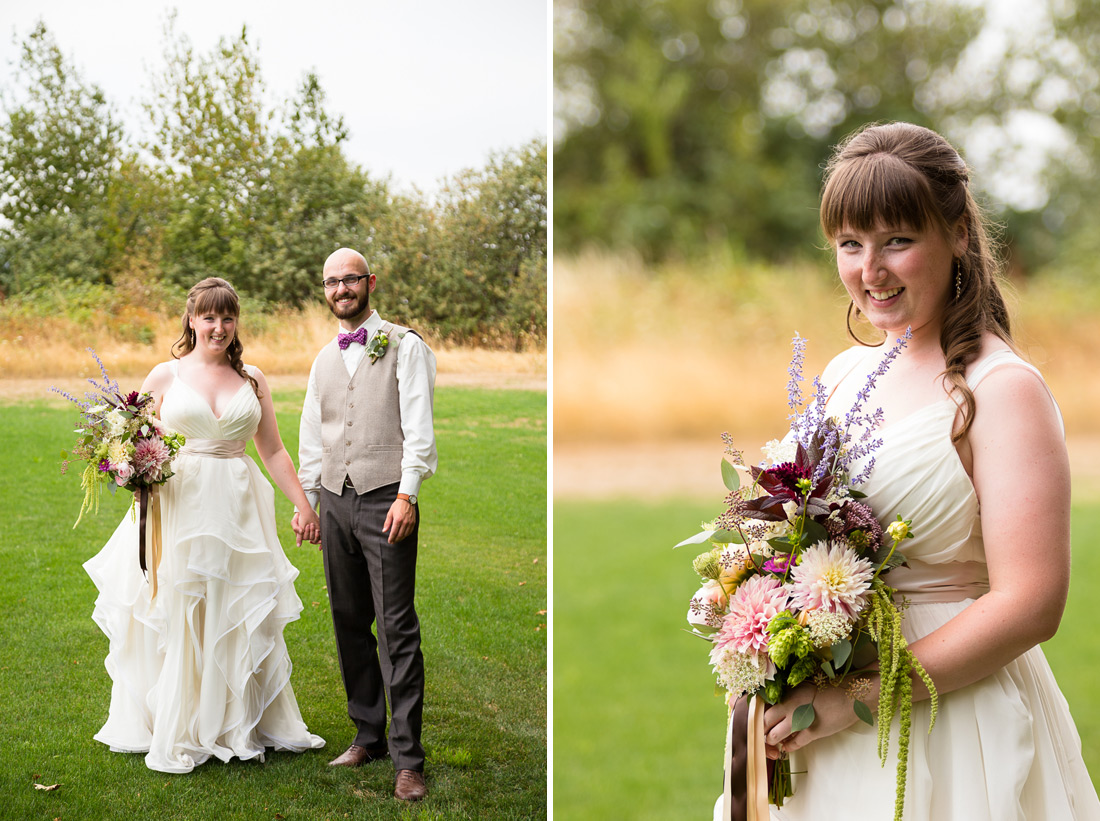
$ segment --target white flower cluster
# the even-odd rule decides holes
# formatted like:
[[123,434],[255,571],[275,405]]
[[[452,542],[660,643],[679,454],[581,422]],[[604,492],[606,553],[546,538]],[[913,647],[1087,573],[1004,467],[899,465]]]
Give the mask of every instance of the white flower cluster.
[[849,636],[851,622],[841,614],[823,610],[806,611],[807,628],[815,648],[828,647]]
[[766,459],[773,465],[794,461],[797,453],[797,443],[793,437],[786,437],[782,440],[772,439],[762,447],[762,451]]
[[774,669],[769,672],[768,667],[774,667],[769,660],[766,665],[763,660],[768,657],[739,652],[728,646],[723,647],[715,647],[711,654],[711,661],[718,680],[718,684],[736,698],[763,686],[768,676],[774,673]]

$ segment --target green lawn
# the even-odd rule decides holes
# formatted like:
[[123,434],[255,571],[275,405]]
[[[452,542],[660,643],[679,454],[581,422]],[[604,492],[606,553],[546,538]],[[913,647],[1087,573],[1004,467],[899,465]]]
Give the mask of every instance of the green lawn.
[[[698,522],[714,517],[714,507],[684,500],[651,505],[625,500],[608,503],[554,502],[554,810],[559,819],[706,819],[720,790],[726,711],[715,691],[701,640],[683,632],[688,601],[698,585],[690,564],[698,550],[670,547],[698,530]],[[1092,602],[1100,576],[1100,505],[1074,507],[1074,571],[1068,607],[1059,634],[1043,646],[1074,715],[1094,782],[1100,774],[1100,703],[1093,699],[1100,642]]]
[[[424,730],[430,798],[408,807],[392,798],[393,766],[381,762],[356,770],[327,768],[326,763],[353,739],[337,663],[319,553],[314,547],[294,548],[289,503],[276,493],[282,544],[301,573],[295,586],[306,607],[300,619],[285,632],[294,665],[293,684],[307,725],[329,742],[325,749],[299,755],[272,753],[264,764],[211,761],[186,776],[148,771],[140,755],[113,754],[92,738],[106,717],[111,683],[103,665],[108,641],[90,619],[96,591],[80,565],[100,548],[125,511],[130,494],[107,497],[99,515],[72,529],[80,499],[79,474],[59,476],[59,452],[70,445],[75,412],[42,402],[0,406],[0,496],[5,503],[0,536],[0,819],[231,819],[546,818],[546,614],[546,402],[545,392],[440,389],[435,396],[440,473],[423,485],[417,592],[426,663]],[[275,394],[280,425],[288,450],[296,457],[300,392]],[[34,783],[62,785],[54,792],[35,790]]]

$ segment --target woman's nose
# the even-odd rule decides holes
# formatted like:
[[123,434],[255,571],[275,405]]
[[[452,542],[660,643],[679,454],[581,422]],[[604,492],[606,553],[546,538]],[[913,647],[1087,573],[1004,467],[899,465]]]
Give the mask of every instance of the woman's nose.
[[864,281],[869,282],[875,282],[884,279],[886,274],[881,254],[873,249],[867,249],[864,254],[862,262],[862,276]]

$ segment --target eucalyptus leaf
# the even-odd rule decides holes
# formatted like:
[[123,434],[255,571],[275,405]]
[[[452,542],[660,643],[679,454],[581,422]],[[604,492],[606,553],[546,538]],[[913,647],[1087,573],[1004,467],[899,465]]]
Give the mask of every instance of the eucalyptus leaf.
[[822,661],[821,665],[822,669],[829,678],[832,679],[836,678],[836,674],[834,669],[832,663],[826,660],[827,661]]
[[739,473],[733,465],[725,459],[721,460],[721,473],[723,482],[727,489],[734,492],[740,488],[740,478]]
[[674,546],[674,549],[682,546],[694,544],[700,544],[708,542],[713,532],[705,530],[683,541]]
[[727,530],[714,531],[710,535],[710,541],[719,544],[729,544],[733,543],[740,544],[744,544],[744,539],[739,532]]
[[792,731],[797,732],[806,729],[812,725],[816,717],[814,708],[811,702],[801,705],[795,709],[792,718]]
[[831,650],[833,657],[833,663],[836,668],[841,668],[851,655],[852,649],[852,644],[846,639],[841,639],[832,645]]
[[867,494],[853,488],[849,488],[848,492],[850,497],[857,499],[861,499],[866,498]]
[[867,724],[874,727],[874,720],[870,709],[866,704],[859,700],[855,700],[853,705],[854,711],[858,717]]

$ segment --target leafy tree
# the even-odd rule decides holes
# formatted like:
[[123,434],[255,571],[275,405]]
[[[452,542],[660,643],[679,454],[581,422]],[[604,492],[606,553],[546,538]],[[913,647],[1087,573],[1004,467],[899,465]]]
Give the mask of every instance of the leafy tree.
[[341,146],[348,136],[341,117],[331,118],[324,109],[325,96],[315,75],[307,75],[284,115],[287,131],[274,139],[267,182],[255,191],[255,225],[250,253],[256,290],[272,301],[295,304],[321,298],[320,282],[323,261],[330,252],[343,245],[358,245],[364,232],[368,241],[377,215],[386,208],[387,185],[374,181],[345,158]]
[[444,188],[440,196],[439,209],[445,253],[459,269],[443,282],[442,305],[454,303],[468,306],[463,334],[483,334],[488,326],[506,328],[518,344],[530,337],[538,338],[545,334],[545,309],[541,313],[530,304],[530,294],[545,287],[545,260],[547,253],[547,148],[543,141],[533,141],[517,149],[492,156],[484,168],[460,173]]
[[125,250],[126,227],[119,197],[124,183],[122,167],[132,161],[124,155],[122,127],[112,114],[104,93],[95,85],[86,84],[67,61],[44,24],[39,22],[23,44],[15,79],[24,81],[22,101],[5,94],[3,123],[0,127],[0,185],[5,193],[0,199],[0,289],[9,293],[66,278],[94,282],[109,282]]
[[248,252],[253,243],[255,191],[269,183],[271,140],[262,101],[263,88],[258,59],[248,42],[246,28],[233,40],[222,39],[212,54],[196,56],[186,36],[175,34],[173,16],[166,25],[166,67],[163,74],[153,79],[153,98],[145,106],[154,127],[153,142],[146,146],[171,195],[163,236],[163,270],[166,278],[184,286],[210,275],[224,276],[248,293],[257,285]]
[[[1094,180],[1099,109],[1097,71],[1088,57],[1100,43],[1100,16],[1092,5],[1071,2],[1029,4],[1037,23],[1008,36],[1009,27],[987,5],[941,0],[650,0],[561,0],[555,4],[555,238],[562,249],[593,243],[637,248],[649,259],[702,252],[711,243],[724,243],[776,261],[815,245],[820,169],[832,145],[866,121],[903,119],[938,129],[964,149],[992,203],[1017,227],[1071,213],[1058,187],[1069,179]],[[1050,141],[1047,164],[1022,180],[1013,148],[1023,127],[1035,122],[1061,136]],[[1038,249],[1034,231],[1026,245]]]

